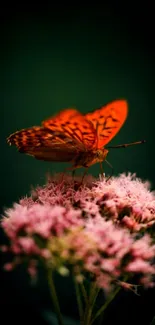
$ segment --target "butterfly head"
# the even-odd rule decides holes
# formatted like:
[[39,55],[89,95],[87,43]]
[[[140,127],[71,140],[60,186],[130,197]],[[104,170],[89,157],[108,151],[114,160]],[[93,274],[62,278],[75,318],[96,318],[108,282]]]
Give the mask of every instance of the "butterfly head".
[[107,155],[109,151],[107,149],[103,148],[104,149],[99,149],[93,152],[93,155],[92,152],[90,156],[87,156],[85,163],[85,165],[89,166],[94,165],[94,164],[103,162],[106,158]]
[[97,163],[103,162],[105,160],[108,153],[108,150],[104,148],[103,149],[99,149],[93,152],[92,151],[90,155],[86,154],[88,155],[81,160],[83,161],[78,161],[78,165],[81,166],[88,166],[86,167],[93,165]]
[[107,155],[109,151],[107,149],[103,148],[104,149],[98,149],[96,152],[96,156],[95,159],[96,157],[96,162],[103,162],[106,158]]

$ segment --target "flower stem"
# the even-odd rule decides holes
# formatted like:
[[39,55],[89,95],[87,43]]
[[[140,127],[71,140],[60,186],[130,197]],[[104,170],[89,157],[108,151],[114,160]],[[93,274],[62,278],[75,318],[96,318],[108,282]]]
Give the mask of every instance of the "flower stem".
[[52,275],[52,271],[51,268],[47,267],[47,275],[48,281],[50,292],[52,299],[56,314],[58,322],[59,325],[63,325],[63,321],[61,313],[59,304],[56,292],[54,283]]
[[121,289],[120,287],[116,287],[118,288],[111,294],[102,307],[98,310],[96,314],[90,323],[90,325],[92,325],[97,317],[98,317],[103,313],[110,303],[115,297],[120,290]]
[[80,289],[79,291],[79,286],[74,276],[73,277],[73,278],[75,286],[76,295],[78,306],[80,319],[82,322],[83,312],[83,308],[81,298]]
[[98,289],[96,288],[96,284],[95,282],[91,285],[90,290],[89,297],[87,302],[85,312],[83,321],[82,325],[89,325],[91,324],[91,320],[93,308],[98,292]]
[[80,283],[80,286],[81,290],[85,303],[87,303],[88,299],[86,290],[83,283]]

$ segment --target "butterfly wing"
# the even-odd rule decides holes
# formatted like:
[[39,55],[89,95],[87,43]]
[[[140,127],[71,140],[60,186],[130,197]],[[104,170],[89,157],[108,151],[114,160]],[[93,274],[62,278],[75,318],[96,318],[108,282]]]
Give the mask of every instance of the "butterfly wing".
[[69,138],[77,144],[77,146],[83,150],[91,149],[96,141],[96,131],[94,128],[93,124],[88,120],[79,112],[75,109],[69,108],[70,109],[65,109],[59,113],[55,116],[53,116],[42,122],[43,127],[49,130],[54,135],[63,138],[63,137],[67,137]]
[[91,121],[96,131],[97,135],[97,148],[101,148],[103,147],[117,134],[124,123],[127,117],[128,112],[128,108],[127,101],[123,100],[116,100],[92,112],[85,114],[85,117],[90,121]]
[[7,141],[9,145],[14,145],[18,148],[19,152],[28,154],[34,156],[36,159],[48,161],[57,161],[64,162],[73,161],[79,150],[76,142],[72,139],[63,135],[63,137],[59,137],[52,133],[48,130],[41,127],[33,127],[18,131],[14,133],[8,137]]

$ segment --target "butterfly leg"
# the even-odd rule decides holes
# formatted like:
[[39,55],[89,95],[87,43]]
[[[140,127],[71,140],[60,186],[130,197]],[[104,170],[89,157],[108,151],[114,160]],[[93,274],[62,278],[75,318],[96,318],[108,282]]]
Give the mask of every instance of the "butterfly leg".
[[100,166],[101,174],[103,177],[103,179],[105,175],[104,174],[102,162],[100,162]]
[[112,171],[111,175],[107,178],[106,182],[112,177],[113,173],[114,170],[112,165],[106,160],[105,161],[111,169]]
[[[85,170],[82,176],[82,178],[80,182],[74,181],[74,189],[76,190],[80,188],[80,186],[82,186],[84,179],[84,178],[86,175],[89,167],[85,167]],[[73,172],[74,174],[74,169]]]
[[72,176],[74,182],[75,172],[76,170],[74,168],[72,171]]
[[72,171],[72,168],[70,167],[66,168],[65,168],[60,178],[60,181],[56,188],[56,190],[60,190],[59,191],[63,188],[64,182],[64,177],[66,172],[68,171]]
[[80,185],[84,184],[83,183],[84,178],[86,175],[89,167],[85,167],[85,170],[82,177]]

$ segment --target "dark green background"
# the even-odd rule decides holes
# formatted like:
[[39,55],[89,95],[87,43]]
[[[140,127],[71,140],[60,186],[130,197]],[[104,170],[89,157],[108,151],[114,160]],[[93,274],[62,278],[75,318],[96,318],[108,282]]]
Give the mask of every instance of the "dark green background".
[[[130,171],[143,179],[151,181],[153,189],[155,185],[154,163],[155,159],[154,148],[154,121],[155,117],[154,98],[155,69],[154,56],[152,10],[149,4],[137,8],[130,3],[123,7],[119,4],[79,6],[75,3],[69,6],[60,4],[41,7],[37,4],[34,8],[25,4],[25,8],[19,8],[19,4],[12,7],[5,8],[1,12],[2,17],[1,22],[2,44],[1,59],[2,67],[1,106],[1,135],[0,139],[1,157],[1,212],[4,207],[9,207],[21,197],[29,193],[31,186],[44,183],[47,171],[52,173],[63,171],[65,164],[60,164],[38,161],[29,156],[23,155],[17,152],[16,148],[7,146],[6,137],[17,130],[23,128],[38,125],[46,118],[64,108],[76,106],[81,112],[85,113],[117,98],[124,98],[128,100],[129,106],[129,115],[125,124],[117,136],[111,141],[111,145],[115,145],[144,139],[148,142],[143,145],[135,146],[125,149],[112,149],[108,156],[108,160],[113,166],[115,175]],[[88,171],[97,177],[100,171],[99,165],[95,165]],[[106,174],[111,171],[105,166]]]
[[[9,147],[6,142],[7,136],[19,129],[40,124],[42,120],[66,107],[75,106],[82,112],[86,112],[117,98],[126,98],[129,103],[129,117],[120,132],[110,143],[114,145],[144,139],[148,140],[146,144],[125,149],[113,150],[109,153],[108,158],[114,168],[115,174],[127,171],[135,172],[138,176],[149,180],[155,184],[154,165],[154,120],[155,116],[153,84],[154,80],[154,68],[153,55],[145,45],[144,39],[140,42],[140,36],[132,34],[128,27],[132,28],[132,16],[126,18],[116,14],[113,7],[99,12],[99,10],[87,12],[85,10],[60,13],[51,8],[47,15],[18,14],[5,22],[4,37],[4,87],[2,96],[4,100],[2,104],[1,137],[1,184],[3,184],[2,199],[2,205],[9,205],[20,197],[28,193],[31,185],[42,184],[45,180],[46,171],[54,172],[63,171],[64,164],[60,164],[38,161],[28,156],[19,154],[15,147]],[[97,176],[100,171],[99,165],[95,165],[89,171]],[[110,172],[105,165],[106,172]]]

